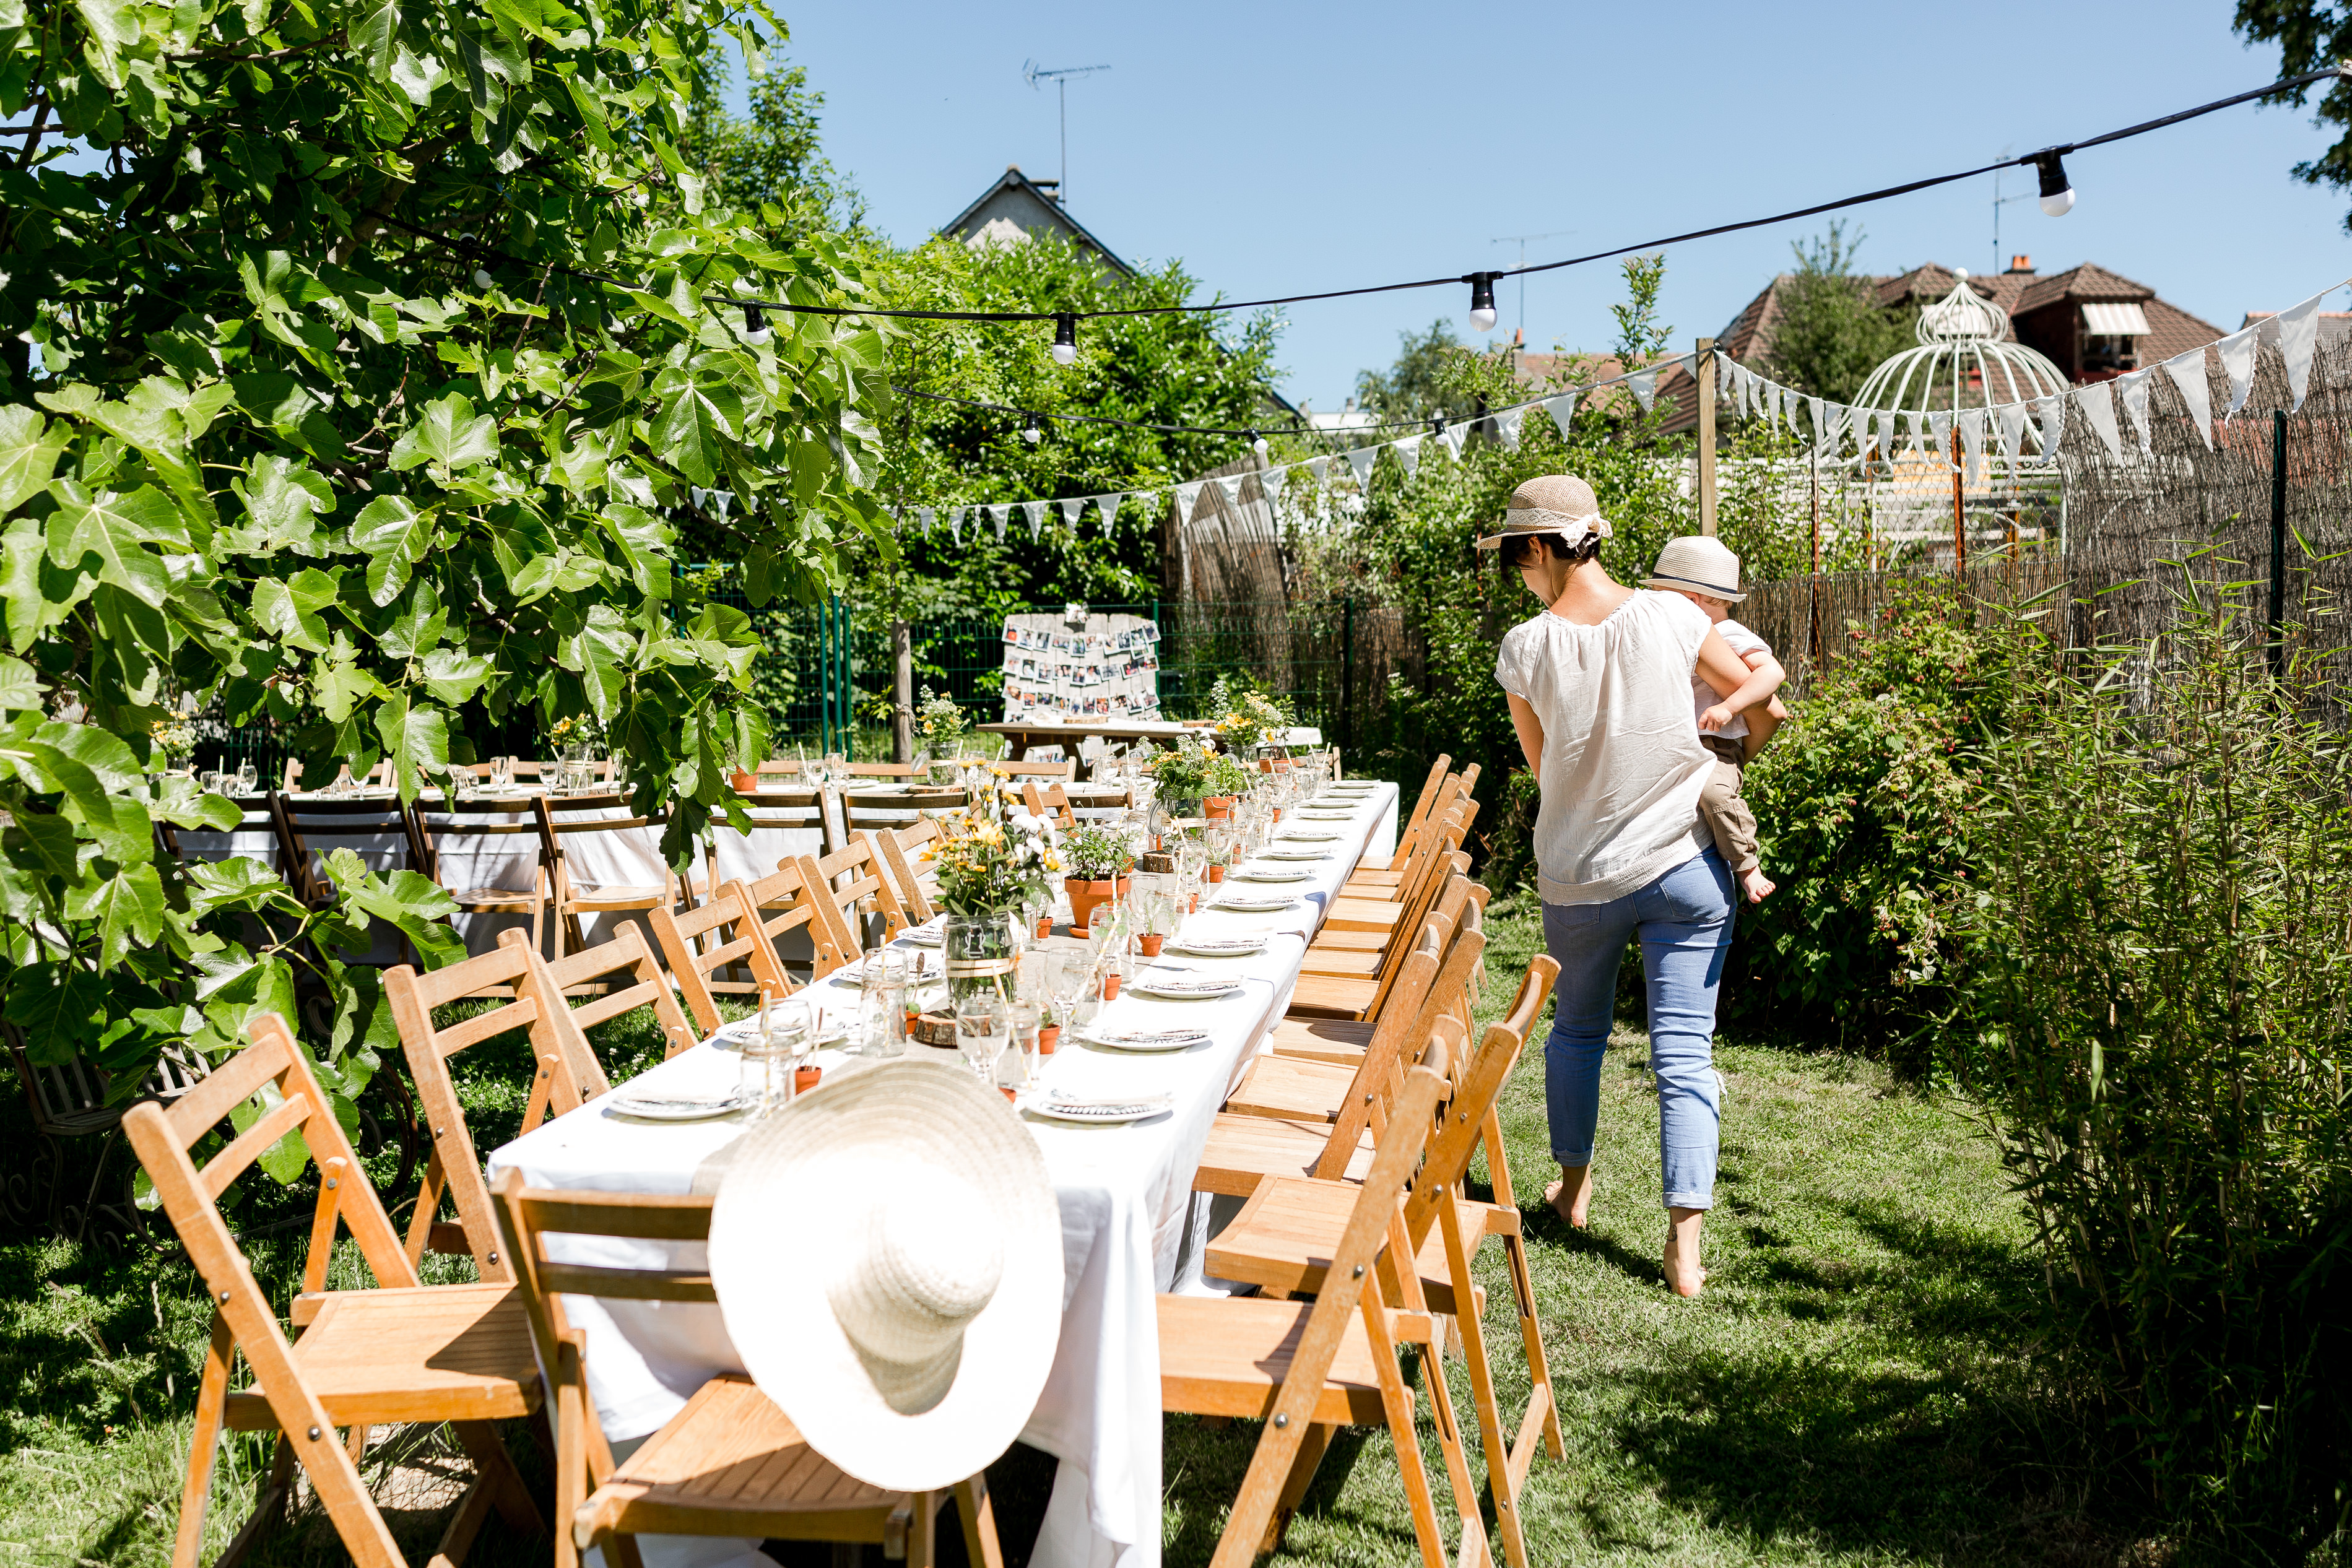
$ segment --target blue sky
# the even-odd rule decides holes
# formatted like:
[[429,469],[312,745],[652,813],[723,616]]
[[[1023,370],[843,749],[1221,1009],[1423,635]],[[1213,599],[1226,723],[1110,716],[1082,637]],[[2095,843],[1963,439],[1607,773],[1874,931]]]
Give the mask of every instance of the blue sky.
[[[919,242],[1015,162],[1039,178],[1059,172],[1055,92],[1024,84],[1022,65],[1113,67],[1069,88],[1069,210],[1129,260],[1181,259],[1208,289],[1246,298],[1514,265],[1518,248],[1493,236],[1574,231],[1528,244],[1528,259],[1548,259],[1797,206],[2098,133],[2265,83],[2278,74],[2275,47],[2248,47],[2231,33],[2229,3],[1905,6],[1231,5],[831,5],[787,10],[791,55],[823,94],[826,152],[865,194],[873,222],[899,243]],[[2251,308],[2283,308],[2352,273],[2351,194],[2302,185],[2288,171],[2331,141],[2303,110],[2247,105],[2068,160],[2079,204],[2053,221],[2029,199],[2000,210],[2000,258],[2023,251],[2044,274],[2095,260],[2228,330]],[[1290,307],[1280,356],[1287,395],[1336,408],[1360,369],[1391,360],[1401,332],[1443,315],[1467,339],[1465,288]],[[1995,266],[1989,177],[1861,209],[1863,268],[1884,273],[1931,259],[1980,272]],[[1672,248],[1663,312],[1684,340],[1717,330],[1821,225],[1816,219]],[[1524,307],[1530,346],[1603,347],[1620,280],[1604,262],[1529,280]],[[1517,288],[1505,287],[1500,336],[1517,324]],[[2032,192],[2030,173],[2013,172],[2003,191]]]

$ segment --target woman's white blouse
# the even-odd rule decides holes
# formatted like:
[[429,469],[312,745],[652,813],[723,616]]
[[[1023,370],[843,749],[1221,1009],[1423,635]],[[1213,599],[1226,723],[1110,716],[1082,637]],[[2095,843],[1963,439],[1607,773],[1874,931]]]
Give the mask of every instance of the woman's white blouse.
[[1502,640],[1496,673],[1502,688],[1529,703],[1542,724],[1541,799],[1534,841],[1539,894],[1548,904],[1605,903],[1639,889],[1704,851],[1710,841],[1697,803],[1716,759],[1701,744],[1691,714],[1691,683],[1699,649],[1711,627],[1705,612],[1679,594],[1639,590],[1598,626],[1584,626],[1546,611],[1510,630]]

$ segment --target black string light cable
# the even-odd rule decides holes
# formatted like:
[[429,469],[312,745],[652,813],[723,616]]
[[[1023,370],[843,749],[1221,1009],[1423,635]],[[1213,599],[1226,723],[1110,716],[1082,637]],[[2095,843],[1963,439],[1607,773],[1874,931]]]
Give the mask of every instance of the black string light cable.
[[[1177,434],[1247,436],[1262,442],[1264,427],[1208,427],[1123,419],[1102,415],[1053,413],[918,391],[894,384],[891,390],[901,395],[929,402],[957,405],[990,413],[1016,415],[1028,419],[1049,419]],[[1432,423],[1427,417],[1349,427],[1348,433],[1426,427]],[[1276,434],[1327,434],[1331,433],[1302,429]]]

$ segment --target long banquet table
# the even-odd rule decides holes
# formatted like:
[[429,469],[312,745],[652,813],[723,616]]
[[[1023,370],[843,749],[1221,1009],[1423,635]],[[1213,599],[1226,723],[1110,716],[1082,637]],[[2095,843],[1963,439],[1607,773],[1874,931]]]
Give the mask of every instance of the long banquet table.
[[[1022,1438],[1062,1461],[1032,1562],[1058,1568],[1150,1568],[1160,1560],[1160,1415],[1155,1292],[1198,1289],[1210,1201],[1190,1188],[1213,1120],[1234,1082],[1286,1010],[1311,937],[1331,896],[1360,862],[1386,860],[1396,838],[1397,787],[1382,782],[1339,821],[1298,820],[1283,828],[1336,832],[1326,860],[1294,863],[1310,873],[1304,883],[1224,884],[1296,895],[1284,912],[1245,915],[1202,906],[1181,927],[1192,937],[1266,934],[1265,949],[1243,960],[1168,956],[1167,964],[1238,977],[1240,991],[1212,1001],[1168,1002],[1125,993],[1102,1008],[1102,1028],[1150,1028],[1192,1022],[1211,1043],[1178,1053],[1123,1053],[1066,1045],[1045,1061],[1042,1083],[1090,1096],[1171,1092],[1171,1112],[1118,1127],[1074,1125],[1028,1116],[1061,1200],[1067,1279],[1060,1343],[1053,1370]],[[743,1370],[718,1307],[570,1298],[566,1306],[588,1337],[586,1363],[600,1416],[615,1446],[656,1430],[709,1375]],[[739,1120],[662,1124],[623,1119],[601,1098],[493,1152],[491,1176],[517,1167],[532,1186],[667,1194],[715,1189],[722,1150],[746,1130]],[[652,1070],[631,1086],[680,1093],[723,1092],[739,1077],[735,1051],[708,1041]],[[647,1563],[756,1565],[751,1542],[730,1545],[649,1538]],[[698,1266],[700,1248],[584,1241],[575,1261],[654,1267],[649,1245],[680,1266]],[[856,1008],[856,982],[837,975],[804,993],[831,1011]],[[856,1060],[823,1051],[813,1060],[831,1072],[856,1071]]]

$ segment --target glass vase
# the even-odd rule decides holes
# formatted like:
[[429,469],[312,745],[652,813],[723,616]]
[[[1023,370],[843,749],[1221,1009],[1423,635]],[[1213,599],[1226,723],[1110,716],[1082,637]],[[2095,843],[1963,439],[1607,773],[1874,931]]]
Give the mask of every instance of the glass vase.
[[950,1005],[968,996],[985,991],[1009,996],[1013,988],[1019,951],[1014,912],[993,911],[968,914],[948,913],[943,925],[942,951]]

